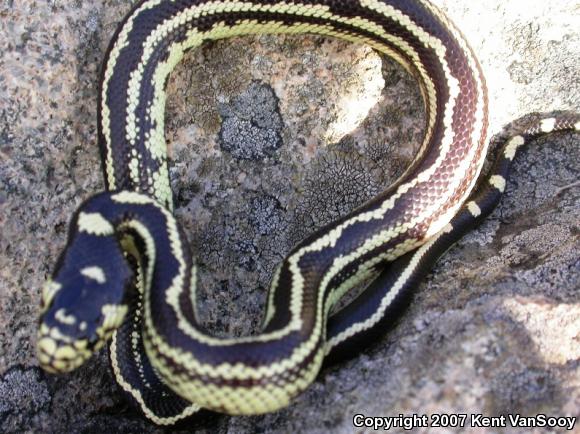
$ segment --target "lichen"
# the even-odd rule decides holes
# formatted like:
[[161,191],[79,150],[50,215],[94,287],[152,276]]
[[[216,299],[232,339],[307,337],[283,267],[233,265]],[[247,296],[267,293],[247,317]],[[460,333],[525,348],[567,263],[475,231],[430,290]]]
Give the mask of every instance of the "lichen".
[[[41,378],[39,368],[25,368],[17,366],[10,369],[0,377],[0,431],[5,421],[7,424],[6,429],[10,426],[20,426],[24,428],[24,422],[29,418],[43,410],[46,410],[51,401],[51,394],[46,384]],[[8,418],[12,419],[8,422]]]
[[283,125],[278,106],[278,100],[272,88],[263,83],[253,82],[247,89],[230,103],[222,103],[219,108],[222,121],[219,137],[220,148],[231,154],[234,158],[246,160],[261,160],[272,155],[282,144],[281,130]]

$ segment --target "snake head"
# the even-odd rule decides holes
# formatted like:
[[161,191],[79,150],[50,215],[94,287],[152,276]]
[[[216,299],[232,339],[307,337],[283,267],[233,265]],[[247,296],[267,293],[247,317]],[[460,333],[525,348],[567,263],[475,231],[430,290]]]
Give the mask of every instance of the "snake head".
[[37,345],[37,352],[41,367],[50,373],[59,373],[68,372],[78,367],[103,346],[123,321],[128,308],[124,301],[126,289],[132,280],[132,272],[114,236],[98,236],[71,231],[72,236],[52,278],[45,283],[42,292],[41,314]]

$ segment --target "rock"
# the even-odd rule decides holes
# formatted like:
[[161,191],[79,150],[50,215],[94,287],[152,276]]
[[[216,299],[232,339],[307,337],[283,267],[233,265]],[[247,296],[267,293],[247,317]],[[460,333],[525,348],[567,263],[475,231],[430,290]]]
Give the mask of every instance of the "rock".
[[[199,304],[203,322],[216,334],[237,336],[258,331],[272,269],[301,237],[375,195],[400,175],[418,148],[424,114],[419,89],[402,68],[367,48],[319,37],[261,36],[216,42],[188,54],[170,79],[166,131],[173,163],[170,170],[179,219],[188,234],[200,267]],[[580,381],[578,337],[580,333],[579,191],[580,153],[577,135],[567,134],[538,139],[517,161],[502,204],[485,224],[464,238],[441,259],[428,279],[420,285],[406,314],[384,338],[349,362],[326,371],[292,406],[274,414],[252,417],[215,416],[192,425],[201,432],[353,432],[352,417],[358,413],[375,416],[450,413],[498,415],[502,413],[580,415]],[[0,69],[0,376],[0,430],[4,432],[162,432],[128,408],[110,372],[104,351],[74,373],[57,378],[37,369],[34,350],[41,286],[65,243],[68,221],[81,200],[104,188],[96,139],[97,70],[111,35],[130,6],[121,0],[28,3],[4,2],[0,9],[3,18]],[[567,1],[500,2],[467,3],[436,0],[465,33],[482,63],[490,90],[491,132],[528,112],[580,108],[578,53],[580,33]],[[238,136],[247,134],[260,140],[241,143]]]

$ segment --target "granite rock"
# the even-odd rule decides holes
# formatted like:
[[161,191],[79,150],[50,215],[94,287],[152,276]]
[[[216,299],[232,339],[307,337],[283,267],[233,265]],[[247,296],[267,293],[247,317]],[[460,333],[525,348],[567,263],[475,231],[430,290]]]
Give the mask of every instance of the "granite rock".
[[[172,161],[170,170],[178,217],[186,231],[199,264],[199,302],[203,323],[217,335],[243,335],[258,331],[272,270],[296,242],[318,227],[352,209],[393,182],[411,160],[421,138],[424,115],[419,88],[400,66],[367,48],[320,37],[260,36],[211,43],[189,54],[171,75],[166,130]],[[452,248],[415,292],[410,308],[385,337],[351,361],[327,370],[291,407],[263,417],[206,417],[182,432],[353,432],[353,414],[380,415],[454,413],[497,415],[502,413],[580,415],[580,301],[580,219],[580,153],[578,134],[560,134],[538,140],[518,159],[503,202],[487,222]],[[120,0],[23,2],[0,2],[0,125],[0,432],[161,432],[127,406],[109,370],[104,351],[74,373],[52,377],[38,370],[34,349],[41,286],[66,240],[67,223],[80,201],[104,187],[96,141],[97,70],[112,33],[131,4]],[[489,83],[491,132],[528,112],[580,108],[579,23],[567,0],[512,2],[460,2],[436,0],[464,32],[479,57]]]

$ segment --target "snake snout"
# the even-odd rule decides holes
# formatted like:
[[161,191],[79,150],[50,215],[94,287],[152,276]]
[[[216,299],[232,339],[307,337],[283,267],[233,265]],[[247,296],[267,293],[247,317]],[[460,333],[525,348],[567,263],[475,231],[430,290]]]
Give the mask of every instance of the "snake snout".
[[90,308],[80,309],[76,305],[74,309],[64,308],[58,299],[41,317],[37,343],[37,352],[41,367],[45,370],[52,373],[62,373],[69,372],[77,368],[90,358],[92,354],[104,346],[115,330],[121,325],[127,309],[125,305],[116,305],[108,304],[102,305],[101,309],[91,312]]
[[63,373],[72,371],[81,365],[92,355],[95,342],[87,337],[87,325],[85,321],[80,321],[71,313],[64,308],[50,309],[42,315],[37,340],[37,352],[40,365],[44,370],[54,373]]
[[114,279],[107,280],[105,270],[95,266],[76,268],[68,265],[73,261],[65,261],[63,266],[45,284],[42,292],[41,313],[37,350],[41,367],[51,373],[62,373],[72,371],[81,365],[103,346],[122,322],[127,308],[122,302],[125,282]]

